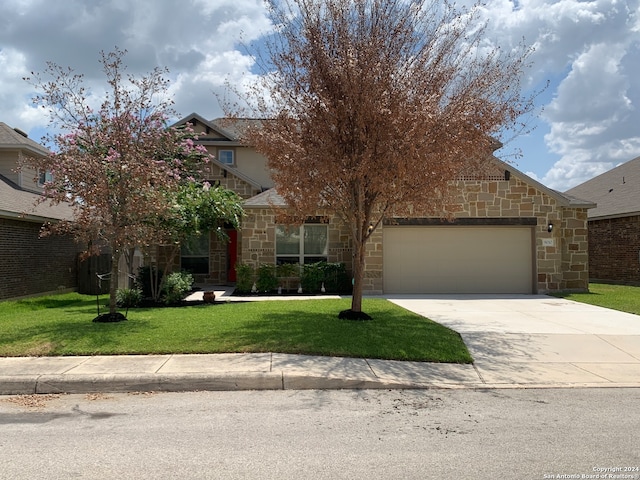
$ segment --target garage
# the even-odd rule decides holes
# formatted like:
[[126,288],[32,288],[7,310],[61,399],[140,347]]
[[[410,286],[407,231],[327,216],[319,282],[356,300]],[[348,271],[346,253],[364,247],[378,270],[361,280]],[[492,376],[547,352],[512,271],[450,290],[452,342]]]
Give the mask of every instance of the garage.
[[383,288],[386,293],[533,293],[533,229],[526,226],[441,226],[385,226],[383,232]]

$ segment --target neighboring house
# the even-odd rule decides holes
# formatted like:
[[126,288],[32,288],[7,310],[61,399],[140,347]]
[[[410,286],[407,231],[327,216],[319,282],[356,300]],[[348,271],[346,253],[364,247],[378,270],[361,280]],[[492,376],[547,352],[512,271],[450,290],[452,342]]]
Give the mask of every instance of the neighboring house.
[[[365,291],[370,294],[387,293],[540,293],[567,290],[586,290],[588,286],[587,211],[596,205],[560,193],[550,189],[494,157],[491,171],[481,176],[470,176],[456,181],[460,193],[453,222],[430,217],[390,218],[375,232],[368,245],[365,278]],[[192,123],[200,136],[199,142],[207,147],[216,157],[207,176],[209,181],[233,189],[245,199],[244,207],[247,214],[240,232],[232,232],[231,242],[225,245],[212,236],[205,238],[197,252],[183,251],[181,267],[200,266],[199,281],[228,283],[235,280],[234,265],[238,262],[254,265],[293,262],[303,263],[319,261],[344,262],[351,269],[352,251],[348,229],[336,217],[320,212],[300,227],[291,227],[276,224],[276,209],[287,207],[274,189],[265,159],[239,140],[240,125],[219,120],[207,121],[195,113],[177,123]]]
[[566,193],[588,199],[597,204],[597,208],[590,210],[588,216],[589,244],[589,273],[592,281],[606,281],[640,285],[640,156],[566,191]]
[[20,161],[27,157],[49,155],[43,146],[32,140],[23,132],[0,122],[0,299],[5,299],[73,288],[77,287],[77,254],[78,250],[74,241],[68,237],[55,235],[42,238],[39,235],[43,223],[71,218],[71,210],[64,205],[50,206],[48,204],[34,205],[41,192],[41,185],[46,179],[47,171],[36,176],[34,171],[17,171]]

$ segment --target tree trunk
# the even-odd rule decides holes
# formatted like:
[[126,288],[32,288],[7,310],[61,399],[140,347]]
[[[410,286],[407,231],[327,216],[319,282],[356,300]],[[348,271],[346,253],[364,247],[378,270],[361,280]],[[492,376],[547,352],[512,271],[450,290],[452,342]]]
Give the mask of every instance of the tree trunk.
[[365,263],[365,246],[361,241],[356,241],[354,244],[353,273],[354,280],[352,296],[352,303],[351,310],[354,312],[362,312],[362,305],[363,287]]
[[116,313],[117,306],[116,301],[116,293],[118,285],[118,271],[119,273],[118,264],[120,255],[119,251],[114,250],[112,254],[112,262],[110,278],[109,301],[109,313],[113,315]]

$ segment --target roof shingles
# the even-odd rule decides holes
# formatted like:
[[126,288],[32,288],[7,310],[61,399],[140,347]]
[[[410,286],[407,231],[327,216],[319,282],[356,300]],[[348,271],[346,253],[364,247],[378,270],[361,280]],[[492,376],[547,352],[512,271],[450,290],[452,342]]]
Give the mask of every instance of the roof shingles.
[[21,189],[0,174],[0,217],[26,218],[39,221],[52,220],[71,220],[73,217],[72,207],[67,204],[50,205],[46,202],[42,203],[36,203],[42,197],[38,194]]
[[41,154],[46,155],[49,153],[47,149],[25,135],[12,128],[3,122],[0,122],[0,148],[22,149]]
[[640,157],[637,157],[567,191],[566,194],[584,198],[597,203],[597,208],[590,210],[588,215],[589,219],[635,215],[640,214]]

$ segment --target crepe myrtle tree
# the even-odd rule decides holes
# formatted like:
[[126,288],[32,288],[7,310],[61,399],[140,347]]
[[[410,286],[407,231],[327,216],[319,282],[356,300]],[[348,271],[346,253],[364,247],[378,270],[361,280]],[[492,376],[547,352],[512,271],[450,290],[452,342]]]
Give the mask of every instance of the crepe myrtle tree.
[[116,48],[112,53],[101,52],[102,69],[106,77],[106,93],[100,107],[93,109],[83,75],[49,62],[45,71],[25,79],[39,91],[33,102],[49,110],[51,124],[57,132],[46,137],[47,142],[54,145],[53,151],[47,158],[26,160],[36,171],[49,171],[53,176],[44,186],[43,201],[71,204],[73,211],[73,220],[44,226],[47,233],[70,233],[87,247],[85,255],[97,254],[102,246],[109,247],[112,258],[109,306],[109,314],[97,317],[96,321],[118,321],[124,317],[116,311],[116,295],[119,256],[128,248],[160,241],[166,232],[158,228],[157,220],[173,208],[173,193],[186,181],[197,179],[199,167],[210,160],[205,149],[195,145],[193,132],[188,128],[167,128],[167,119],[171,112],[171,102],[166,95],[168,82],[163,75],[167,72],[158,68],[143,76],[124,75],[123,58],[126,52]]
[[493,137],[511,127],[518,130],[521,116],[532,110],[533,100],[520,95],[520,80],[529,51],[522,45],[507,53],[485,41],[486,24],[478,22],[479,6],[459,11],[451,3],[434,0],[267,0],[275,32],[253,48],[262,76],[253,93],[246,96],[248,108],[229,108],[230,116],[246,116],[246,110],[264,120],[256,127],[246,129],[245,140],[267,157],[277,190],[300,220],[322,207],[339,216],[350,229],[353,249],[353,297],[350,311],[341,312],[341,316],[368,318],[362,311],[366,243],[384,218],[421,214],[447,217],[453,195],[452,182],[463,171],[478,173],[495,148]]
[[224,228],[238,229],[244,213],[242,206],[242,198],[233,191],[220,186],[212,186],[207,182],[182,182],[175,190],[169,191],[167,201],[170,207],[155,218],[155,225],[161,239],[159,245],[168,249],[164,264],[155,266],[149,270],[151,277],[151,290],[152,296],[157,302],[162,291],[164,277],[159,277],[159,271],[167,272],[179,254],[182,245],[187,245],[199,236],[213,233],[222,241],[229,240]]

